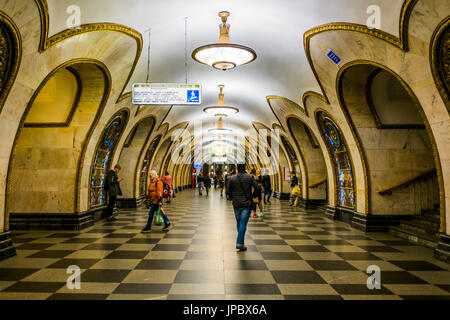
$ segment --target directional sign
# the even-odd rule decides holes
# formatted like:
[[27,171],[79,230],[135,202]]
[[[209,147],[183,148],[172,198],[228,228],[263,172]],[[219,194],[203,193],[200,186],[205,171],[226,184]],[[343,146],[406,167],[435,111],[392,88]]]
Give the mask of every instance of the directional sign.
[[201,85],[197,84],[181,84],[159,83],[135,83],[132,87],[132,103],[136,105],[201,105]]
[[337,66],[341,61],[341,58],[335,53],[331,50],[329,50],[329,53],[328,51],[327,55]]

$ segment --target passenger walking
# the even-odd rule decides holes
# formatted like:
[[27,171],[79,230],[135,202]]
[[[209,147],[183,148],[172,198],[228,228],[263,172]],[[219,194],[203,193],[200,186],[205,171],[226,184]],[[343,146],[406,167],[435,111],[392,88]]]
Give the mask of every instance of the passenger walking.
[[164,183],[166,183],[169,189],[168,192],[168,197],[167,195],[168,200],[165,202],[170,204],[173,191],[173,180],[168,171],[167,172],[166,170],[165,175],[162,180],[163,180]]
[[208,197],[210,188],[211,186],[211,178],[209,177],[205,177],[204,180],[204,184],[206,192],[206,196]]
[[[262,178],[264,193],[264,204],[269,203],[270,205],[270,198],[272,194],[272,190],[270,178],[268,169],[266,169],[265,174]],[[268,195],[267,200],[266,202],[266,195]]]
[[218,180],[220,191],[220,196],[223,197],[223,194],[225,183],[222,175],[220,175]]
[[247,250],[247,248],[244,244],[246,228],[251,212],[251,208],[253,204],[252,195],[252,188],[259,189],[258,185],[255,179],[250,175],[245,172],[245,164],[243,163],[237,165],[238,173],[229,179],[230,181],[227,187],[227,194],[232,199],[237,226],[238,234],[236,242],[236,249],[243,251]]
[[218,181],[218,176],[216,175],[215,174],[213,179],[214,183],[214,189],[216,190],[217,189]]
[[[263,215],[262,200],[262,188],[259,182],[258,177],[260,174],[260,170],[252,169],[251,174],[255,180],[258,184],[258,189],[253,188],[252,197],[253,200],[255,204],[253,207],[253,211],[254,211],[253,217],[262,217]],[[259,211],[258,215],[256,212],[257,210],[256,206],[258,206],[259,210]]]
[[154,215],[160,208],[163,215],[164,223],[165,225],[162,230],[167,231],[171,229],[173,225],[170,221],[165,213],[162,209],[163,189],[163,182],[158,176],[156,170],[151,170],[150,175],[150,183],[148,189],[147,201],[151,203],[147,225],[142,229],[141,233],[148,233],[151,231],[151,227]]
[[120,182],[124,180],[122,178],[118,178],[118,174],[122,167],[118,164],[116,164],[113,169],[108,172],[105,186],[105,190],[109,196],[107,210],[106,208],[107,221],[111,222],[117,220],[113,215],[113,211],[117,200],[117,196],[122,194],[120,186]]
[[197,178],[197,184],[199,192],[199,195],[202,196],[202,194],[204,183],[204,179],[202,175],[202,173],[199,173],[198,177]]

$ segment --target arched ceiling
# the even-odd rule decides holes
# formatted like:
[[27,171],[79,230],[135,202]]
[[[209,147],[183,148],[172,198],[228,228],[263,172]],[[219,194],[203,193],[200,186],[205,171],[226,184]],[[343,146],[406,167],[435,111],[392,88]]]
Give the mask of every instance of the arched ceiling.
[[[144,45],[142,53],[126,90],[130,92],[132,83],[145,82],[147,70],[147,56],[148,34],[144,32],[151,27],[151,67],[150,82],[185,83],[185,17],[187,17],[187,58],[188,82],[202,84],[202,106],[174,106],[165,120],[172,125],[188,120],[192,124],[197,120],[202,121],[204,131],[217,125],[217,120],[202,111],[204,107],[216,104],[218,91],[217,84],[224,84],[225,101],[227,105],[238,107],[240,112],[224,121],[224,126],[244,132],[252,127],[252,121],[260,122],[270,127],[277,121],[267,104],[266,95],[276,95],[285,97],[301,105],[302,94],[308,90],[321,91],[308,63],[303,46],[303,34],[308,30],[319,25],[334,22],[345,22],[365,24],[369,15],[366,8],[376,3],[381,9],[381,29],[398,37],[398,24],[400,11],[403,0],[269,0],[230,0],[226,1],[208,0],[185,1],[179,0],[96,0],[48,0],[50,19],[50,36],[67,29],[67,20],[70,14],[65,12],[70,5],[78,5],[81,10],[81,24],[109,22],[126,25],[138,31],[143,35]],[[220,19],[217,14],[223,10],[230,11],[231,15],[228,20],[230,27],[230,42],[248,46],[255,50],[258,56],[254,62],[224,72],[196,62],[191,57],[192,50],[200,46],[218,41]]]

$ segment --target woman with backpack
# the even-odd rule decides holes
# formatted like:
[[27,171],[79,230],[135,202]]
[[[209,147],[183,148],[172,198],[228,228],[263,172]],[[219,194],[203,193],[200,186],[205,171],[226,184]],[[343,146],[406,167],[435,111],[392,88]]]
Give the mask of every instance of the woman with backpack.
[[150,183],[148,189],[147,201],[151,203],[149,214],[148,221],[145,227],[140,231],[143,233],[147,233],[151,232],[151,226],[153,221],[154,215],[160,209],[163,216],[165,226],[163,227],[162,231],[169,231],[173,225],[168,218],[162,209],[163,189],[163,182],[158,176],[156,170],[151,170],[150,175]]

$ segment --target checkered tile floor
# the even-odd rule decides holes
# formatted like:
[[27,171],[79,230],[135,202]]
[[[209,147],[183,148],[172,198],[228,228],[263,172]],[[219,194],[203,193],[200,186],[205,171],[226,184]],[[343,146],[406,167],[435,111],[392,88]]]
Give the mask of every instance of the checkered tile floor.
[[[272,200],[272,204],[266,206],[264,218],[251,218],[246,237],[247,252],[235,252],[236,227],[231,203],[220,198],[218,191],[213,191],[209,198],[199,196],[191,189],[178,194],[177,198],[165,208],[175,227],[167,233],[162,232],[160,226],[152,226],[152,234],[141,234],[140,230],[146,222],[147,213],[144,209],[120,211],[117,222],[102,221],[81,232],[13,232],[13,239],[18,256],[0,262],[0,299],[343,299],[450,299],[450,265],[433,258],[432,250],[396,238],[387,233],[363,233],[343,223],[329,220],[319,211],[305,211],[289,207],[286,201]],[[382,289],[370,291],[366,285],[367,277],[366,270],[369,265],[380,266]],[[81,289],[70,290],[66,284],[67,266],[78,265],[81,269]]]

